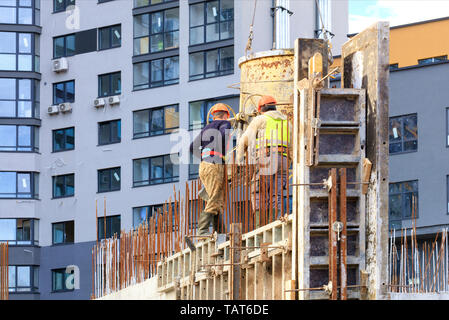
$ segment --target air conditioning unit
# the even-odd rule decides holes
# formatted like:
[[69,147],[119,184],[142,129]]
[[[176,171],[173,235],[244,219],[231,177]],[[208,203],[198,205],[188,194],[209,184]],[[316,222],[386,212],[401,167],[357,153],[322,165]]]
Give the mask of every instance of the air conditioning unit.
[[57,106],[51,106],[49,107],[48,108],[48,114],[55,114],[59,113],[59,107]]
[[106,103],[105,100],[106,99],[100,98],[94,100],[94,106],[97,107],[95,108],[104,107]]
[[110,105],[114,105],[120,103],[120,99],[119,96],[112,96],[108,98],[108,102]]
[[67,71],[68,69],[68,61],[65,57],[61,58],[54,60],[53,60],[52,64],[54,73],[55,72],[60,72]]
[[72,111],[72,108],[70,104],[68,103],[61,103],[63,104],[59,104],[59,109],[60,111],[66,113],[64,112],[68,112]]

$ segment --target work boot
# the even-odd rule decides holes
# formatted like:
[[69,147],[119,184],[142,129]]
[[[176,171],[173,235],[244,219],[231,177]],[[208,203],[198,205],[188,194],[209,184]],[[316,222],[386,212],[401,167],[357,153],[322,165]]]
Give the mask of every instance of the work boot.
[[217,234],[219,233],[223,233],[222,226],[222,215],[220,214],[217,214],[213,215],[213,230],[217,232]]
[[200,216],[198,224],[198,232],[197,234],[201,236],[206,236],[210,234],[209,231],[209,227],[212,222],[213,224],[213,218],[214,218],[212,214],[204,211],[200,213]]

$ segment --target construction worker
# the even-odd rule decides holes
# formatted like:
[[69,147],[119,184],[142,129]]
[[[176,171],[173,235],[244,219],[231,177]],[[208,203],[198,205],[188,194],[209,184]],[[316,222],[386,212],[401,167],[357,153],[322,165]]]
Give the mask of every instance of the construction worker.
[[[286,183],[288,176],[287,157],[292,158],[292,152],[290,146],[290,141],[291,127],[287,120],[286,115],[276,109],[277,100],[271,96],[266,95],[261,97],[258,103],[258,112],[261,114],[252,120],[247,129],[238,141],[237,150],[237,162],[242,164],[247,149],[248,151],[249,163],[256,163],[252,186],[253,189],[251,194],[255,194],[255,202],[251,196],[252,205],[256,218],[256,228],[260,225],[260,205],[259,183],[261,175],[266,175],[266,184],[263,189],[265,190],[265,203],[262,204],[267,211],[272,210],[274,216],[276,206],[280,214],[283,190],[286,188]],[[271,193],[273,198],[268,197]],[[277,183],[277,194],[275,193],[276,188]]]
[[223,189],[224,177],[224,167],[226,151],[227,136],[232,125],[227,120],[230,116],[228,104],[218,103],[211,108],[211,114],[214,120],[203,128],[201,132],[195,139],[190,146],[190,150],[197,158],[201,158],[201,162],[199,168],[199,177],[207,193],[208,198],[206,206],[200,216],[198,226],[198,235],[207,235],[209,232],[209,227],[212,222],[213,228],[217,233],[222,215],[224,204],[224,193]]

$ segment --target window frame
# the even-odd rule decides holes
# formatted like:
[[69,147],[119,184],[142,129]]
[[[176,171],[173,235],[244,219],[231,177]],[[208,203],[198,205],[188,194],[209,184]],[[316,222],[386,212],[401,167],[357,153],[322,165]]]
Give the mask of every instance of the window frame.
[[[52,199],[59,199],[73,197],[75,196],[75,174],[73,173],[69,173],[71,174],[67,174],[52,176]],[[60,196],[55,196],[55,179],[63,177],[64,179],[64,189],[68,188],[67,187],[67,177],[70,177],[68,176],[73,176],[73,194],[69,195],[67,195],[67,192],[64,192],[64,195]]]
[[[4,197],[0,195],[0,200],[9,199],[20,199],[37,200],[39,196],[38,191],[39,174],[36,172],[14,171],[0,171],[0,173],[15,173],[15,192],[14,194],[6,193],[3,194],[7,195],[14,195],[15,196]],[[30,179],[30,192],[19,192],[19,186],[18,188],[19,182],[19,175],[22,175],[20,174],[25,174],[29,175]],[[19,197],[19,195],[29,195],[29,197]]]
[[[98,146],[102,146],[114,144],[121,143],[121,119],[113,119],[115,120],[111,120],[100,122],[98,124]],[[109,127],[109,142],[105,143],[101,143],[100,138],[101,134],[101,126],[105,126],[103,125],[108,125]],[[120,128],[118,138],[118,140],[116,140],[112,139],[112,128],[111,124],[113,123],[116,122],[120,124],[116,127],[119,128]]]
[[[196,81],[213,78],[231,75],[234,74],[235,56],[235,49],[234,45],[230,45],[232,46],[228,46],[205,50],[194,52],[189,53],[189,82]],[[190,61],[191,55],[197,54],[202,52],[203,56],[203,73],[199,74],[191,75],[190,72]],[[222,50],[226,48],[230,48],[233,47],[233,60],[234,58],[232,69],[220,70],[221,66],[221,60]],[[218,70],[211,72],[207,72],[207,52],[218,51]],[[218,73],[217,75],[209,76],[208,78],[207,74],[211,74],[214,73]]]
[[57,0],[53,0],[53,13],[56,13],[65,12],[70,5],[76,5],[76,1],[74,0],[73,3],[69,3],[73,0],[61,0],[64,1],[64,9],[56,10],[56,5],[55,5]]
[[[389,132],[390,130],[390,122],[395,119],[400,119],[401,125],[401,142],[400,140],[401,146],[401,150],[403,150],[399,152],[395,152],[391,153],[389,149],[389,156],[394,155],[411,153],[420,151],[419,150],[419,146],[418,139],[419,141],[419,136],[415,139],[404,141],[404,118],[410,117],[412,116],[416,116],[416,120],[417,134],[418,136],[418,113],[413,113],[409,114],[389,117]],[[414,150],[408,150],[404,151],[404,144],[407,142],[413,142],[411,141],[416,141],[416,149]],[[390,136],[389,138],[389,145],[391,145]],[[395,143],[399,143],[399,141],[397,142],[393,142]]]
[[[189,46],[196,46],[223,41],[230,40],[234,39],[235,34],[233,30],[233,36],[229,38],[221,39],[221,23],[227,23],[232,22],[234,29],[235,23],[235,1],[233,1],[233,10],[234,10],[232,19],[220,21],[222,20],[219,17],[219,21],[210,23],[207,22],[207,3],[210,2],[206,0],[202,2],[198,2],[189,4]],[[203,24],[192,27],[190,23],[192,21],[192,17],[190,7],[196,5],[200,4],[204,7],[202,8],[203,14]],[[219,40],[207,41],[207,27],[214,24],[218,24],[218,28]],[[203,41],[199,43],[193,44],[191,42],[191,30],[197,28],[201,27],[203,28]],[[212,0],[218,2],[218,11],[217,15],[221,18],[221,4],[222,0]]]
[[[51,291],[53,293],[70,292],[74,291],[74,287],[73,289],[67,289],[65,284],[67,279],[68,275],[73,274],[74,274],[74,270],[71,271],[71,273],[67,273],[66,270],[68,269],[64,268],[58,268],[56,269],[51,269],[52,280],[52,284]],[[64,288],[62,289],[55,289],[55,274],[58,273],[62,273],[64,277],[63,278],[63,284]]]
[[[401,195],[401,220],[396,219],[391,221],[390,210],[388,215],[390,224],[392,221],[397,222],[401,222],[405,220],[419,219],[420,215],[419,214],[419,179],[414,180],[394,182],[390,182],[389,187],[393,184],[400,185],[400,192],[392,192],[394,193],[389,192],[388,197],[389,195],[389,202],[391,196],[396,196]],[[413,210],[410,214],[410,216],[406,216],[406,199],[404,195],[411,194],[416,196],[416,210],[414,218],[413,215]],[[416,183],[416,191],[404,191],[404,183]]]
[[[149,219],[156,213],[157,213],[157,209],[162,208],[164,204],[155,204],[151,205],[147,205],[143,206],[135,207],[132,208],[133,228],[135,228],[140,227],[138,226],[144,222],[143,220],[139,225],[136,225],[134,224],[135,220],[135,210],[138,209],[146,208],[148,210],[147,212],[149,213],[146,217],[145,221],[148,223]],[[156,219],[156,225],[157,223],[157,217]]]
[[[179,164],[172,163],[173,166],[178,166],[178,176],[166,177],[165,176],[166,157],[169,157],[173,154],[166,154],[150,157],[139,158],[137,159],[133,159],[133,188],[152,186],[156,185],[179,182],[180,175],[179,171]],[[148,167],[148,180],[136,181],[134,180],[135,174],[134,162],[141,160],[149,160]],[[151,177],[152,167],[152,160],[160,159],[158,158],[162,158],[163,166],[164,170],[163,171],[163,177],[161,178],[154,179]],[[162,182],[151,183],[155,180],[162,180]]]
[[[0,127],[5,126],[15,126],[15,137],[16,139],[15,146],[11,147],[11,146],[0,146],[0,153],[39,153],[39,145],[35,143],[38,142],[36,137],[39,137],[39,127],[34,125],[28,125],[8,124],[2,124]],[[30,146],[23,145],[19,145],[19,127],[30,127]],[[11,148],[11,150],[2,150],[2,148]],[[28,148],[31,150],[20,150],[18,149]]]
[[[15,10],[15,22],[14,22],[10,24],[19,25],[34,25],[38,24],[38,21],[36,21],[36,12],[41,10],[40,9],[36,4],[37,0],[30,0],[32,5],[28,6],[21,5],[19,0],[17,0],[15,5],[11,6],[9,5],[5,5],[0,3],[0,7],[7,8],[14,8]],[[29,24],[19,23],[20,13],[20,9],[23,8],[31,9],[32,14],[31,17],[31,23]]]
[[[179,55],[176,55],[167,57],[134,63],[133,66],[133,75],[135,71],[134,66],[147,63],[148,65],[148,83],[137,85],[141,88],[136,88],[134,81],[134,76],[133,79],[133,91],[137,91],[150,89],[164,87],[174,85],[179,85],[180,75],[179,70],[180,64],[179,59]],[[165,60],[174,58],[178,58],[178,62],[177,64],[178,68],[177,72],[178,78],[171,79],[167,80],[165,78]],[[163,67],[161,73],[162,71],[162,80],[158,81],[152,82],[151,78],[152,70],[152,61],[162,60]]]
[[[53,37],[53,59],[59,59],[65,57],[70,57],[76,55],[76,33],[73,33],[64,35],[61,36]],[[56,40],[62,38],[64,38],[64,54],[61,56],[56,56],[55,43]],[[74,44],[75,46],[72,54],[67,54],[67,38],[73,36],[74,38]]]
[[[75,84],[75,80],[70,80],[66,81],[54,83],[53,84],[53,105],[58,105],[62,103],[74,103],[75,101],[76,89]],[[63,85],[64,89],[63,91],[64,93],[64,101],[59,103],[56,103],[56,96],[55,92],[57,84],[58,85]],[[67,99],[67,84],[70,84],[68,83],[73,83],[73,100]]]
[[[68,151],[75,150],[75,127],[73,126],[71,127],[64,128],[58,129],[53,129],[52,132],[52,153],[63,152]],[[55,134],[58,130],[59,131],[63,130],[64,134],[65,146],[67,143],[67,135],[66,131],[72,129],[73,129],[73,140],[74,138],[73,144],[73,148],[66,148],[59,150],[55,150]]]
[[[104,238],[100,238],[100,230],[102,229],[104,233],[104,215],[103,217],[101,216],[97,217],[97,239],[100,240],[108,239],[115,235],[116,233],[118,239],[120,238],[121,226],[121,215],[109,215],[111,216],[106,216],[106,234]],[[120,227],[118,231],[119,232],[111,233],[113,232],[112,227],[113,224],[112,219],[116,219],[118,218],[119,219]],[[108,230],[108,221],[110,221],[110,229],[112,230]],[[108,238],[107,236],[109,231],[110,235]]]
[[139,6],[136,6],[136,1],[138,0],[134,0],[133,3],[133,7],[134,9],[138,8],[142,8],[154,6],[159,5],[166,3],[173,2],[179,2],[179,0],[161,0],[160,2],[152,4],[151,1],[153,0],[148,0],[148,4]]
[[[39,239],[36,239],[36,235],[38,237],[39,233],[39,229],[38,231],[39,225],[39,220],[34,218],[0,218],[0,221],[5,220],[15,220],[15,228],[14,232],[15,238],[14,240],[7,240],[0,238],[0,242],[4,242],[8,241],[9,246],[38,246],[39,244]],[[18,229],[17,224],[18,220],[23,220],[22,225],[24,221],[30,221],[30,239],[29,241],[25,240],[18,240],[17,233]]]
[[436,56],[428,58],[420,59],[418,59],[418,65],[428,65],[430,64],[443,62],[448,60],[448,55],[442,55],[440,56]]
[[[165,135],[173,133],[178,131],[179,127],[179,104],[171,104],[173,105],[168,105],[157,107],[138,110],[133,111],[133,139],[140,139],[153,137]],[[135,115],[140,112],[145,112],[143,111],[148,111],[148,121],[149,131],[145,132],[135,133],[134,119]],[[151,124],[153,119],[153,112],[160,110],[164,110],[162,122],[164,123],[163,133],[157,134],[152,134],[151,128]],[[178,115],[178,127],[166,128],[165,125],[166,109],[170,108],[172,107],[176,107]],[[162,130],[157,130],[160,131]]]
[[[116,71],[118,72],[114,72],[103,74],[98,75],[98,97],[96,98],[104,98],[114,96],[121,95],[122,89],[121,82],[121,71]],[[112,81],[112,77],[115,75],[120,75],[120,92],[118,93],[112,93],[112,86],[113,88]],[[108,77],[109,79],[109,83],[108,94],[106,95],[102,95],[100,91],[101,89],[101,79],[104,77]]]
[[[56,222],[52,223],[52,245],[59,245],[74,244],[75,242],[75,222],[74,220],[70,220],[68,221]],[[63,242],[59,243],[55,243],[54,238],[55,240],[55,226],[62,224],[63,226],[63,238],[64,236]],[[71,242],[66,240],[66,228],[68,223],[69,223],[72,222],[73,224],[73,241]]]
[[[116,24],[114,25],[98,28],[98,37],[97,35],[98,43],[98,51],[107,50],[121,47],[122,41],[122,31],[121,24]],[[112,45],[112,32],[113,34],[112,28],[117,28],[115,27],[119,27],[120,31],[120,44],[118,45]],[[102,38],[101,35],[102,35],[101,31],[107,29],[108,29],[108,36],[109,46],[104,48],[101,47],[101,42]],[[103,0],[103,2],[98,2],[101,3],[108,2],[113,0],[109,0],[105,1]]]
[[[14,99],[0,99],[0,103],[2,101],[10,102],[14,102],[14,116],[0,116],[0,118],[4,118],[11,119],[11,118],[38,119],[39,117],[39,103],[40,105],[39,97],[40,91],[35,87],[39,86],[39,80],[27,78],[0,78],[1,79],[14,80],[15,95]],[[20,99],[20,81],[24,80],[30,80],[30,99]],[[31,105],[31,117],[19,116],[19,106],[20,102],[29,102]]]
[[[8,284],[8,289],[9,293],[30,293],[37,292],[39,288],[39,270],[39,266],[31,265],[9,265],[8,268],[8,272],[10,275],[10,271],[9,268],[15,268],[15,287],[10,287],[11,283]],[[29,279],[30,281],[30,286],[18,286],[18,268],[20,268],[21,267],[29,267],[30,269]],[[37,274],[37,279],[36,281],[35,277],[36,272]],[[35,287],[36,282],[37,281],[38,285],[36,286]],[[18,289],[22,289],[23,290],[18,290]],[[28,289],[30,290],[25,290]]]
[[[0,69],[0,71],[13,72],[39,72],[37,66],[39,65],[38,61],[40,56],[40,52],[36,52],[36,37],[39,37],[39,35],[32,32],[8,31],[0,31],[0,33],[11,33],[15,34],[15,52],[0,52],[0,55],[15,55],[15,69]],[[20,52],[20,34],[30,35],[30,52]],[[31,70],[23,70],[19,67],[20,62],[19,56],[31,56]]]
[[[104,193],[116,191],[120,191],[121,189],[121,167],[111,167],[113,168],[98,169],[97,172],[97,193]],[[101,173],[107,173],[109,177],[109,185],[107,190],[100,190],[100,177]],[[118,188],[112,188],[112,186],[113,170],[117,170],[118,169],[119,180],[119,184]]]

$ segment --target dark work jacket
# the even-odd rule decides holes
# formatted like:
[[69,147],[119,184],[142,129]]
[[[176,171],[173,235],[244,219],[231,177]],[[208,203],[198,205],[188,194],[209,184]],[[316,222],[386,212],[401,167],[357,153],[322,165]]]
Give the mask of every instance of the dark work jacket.
[[223,164],[223,159],[219,156],[214,155],[212,156],[207,156],[203,154],[210,151],[217,152],[225,156],[227,150],[226,145],[227,141],[227,136],[230,132],[231,126],[230,122],[226,120],[215,120],[210,123],[202,129],[200,134],[193,141],[190,146],[190,152],[193,152],[194,156],[210,163]]

